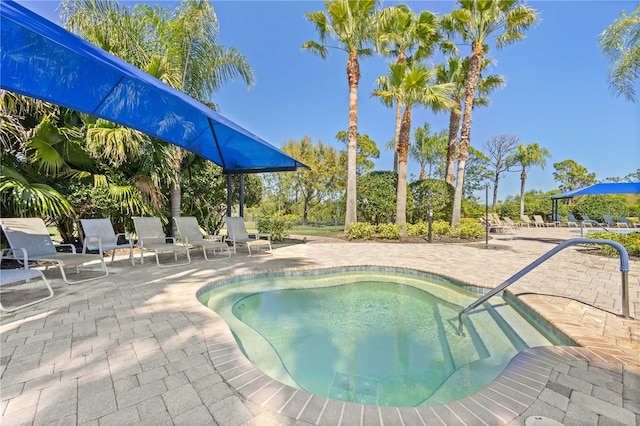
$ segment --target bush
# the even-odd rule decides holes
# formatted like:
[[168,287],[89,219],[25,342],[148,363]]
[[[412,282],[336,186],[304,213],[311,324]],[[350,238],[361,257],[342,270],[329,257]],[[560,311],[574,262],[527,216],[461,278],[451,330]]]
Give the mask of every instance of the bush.
[[463,218],[452,230],[452,235],[464,239],[471,239],[478,238],[485,234],[485,229],[476,219],[468,218]]
[[291,225],[284,218],[280,217],[272,217],[268,218],[262,218],[258,219],[257,226],[258,232],[263,233],[271,233],[271,239],[275,241],[281,241],[290,234],[287,231],[291,229]]
[[389,223],[385,224],[380,224],[376,227],[380,238],[387,239],[394,239],[396,240],[400,238],[401,226],[393,223]]
[[[636,232],[629,234],[621,234],[602,231],[604,232],[599,232],[589,233],[585,238],[596,239],[608,239],[620,243],[627,251],[630,256],[640,256],[640,232]],[[601,245],[601,254],[608,256],[616,256],[620,255],[616,249],[608,245]]]
[[414,221],[418,220],[427,221],[429,205],[431,205],[434,219],[441,219],[448,220],[451,215],[453,196],[454,198],[454,187],[442,180],[428,178],[430,179],[418,180],[413,182],[409,185],[413,198],[415,207],[412,216]]
[[450,235],[451,233],[451,228],[450,223],[444,220],[437,220],[432,223],[432,234],[435,235]]
[[367,222],[357,222],[349,225],[347,231],[347,239],[352,240],[356,239],[369,240],[375,233],[376,227]]
[[428,235],[428,223],[421,220],[414,224],[407,224],[407,232],[409,236],[423,236]]

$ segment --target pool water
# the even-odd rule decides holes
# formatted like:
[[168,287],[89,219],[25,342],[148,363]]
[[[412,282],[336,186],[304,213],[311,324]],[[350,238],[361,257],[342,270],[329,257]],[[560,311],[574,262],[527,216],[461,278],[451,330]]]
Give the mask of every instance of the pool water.
[[468,314],[463,335],[458,332],[458,314],[460,310],[477,298],[478,294],[440,277],[379,271],[348,271],[307,276],[299,275],[262,278],[223,285],[200,296],[200,300],[224,318],[246,356],[259,369],[283,383],[326,397],[365,404],[401,407],[438,404],[462,398],[486,386],[501,372],[516,353],[528,347],[567,343],[535,326],[499,296]]

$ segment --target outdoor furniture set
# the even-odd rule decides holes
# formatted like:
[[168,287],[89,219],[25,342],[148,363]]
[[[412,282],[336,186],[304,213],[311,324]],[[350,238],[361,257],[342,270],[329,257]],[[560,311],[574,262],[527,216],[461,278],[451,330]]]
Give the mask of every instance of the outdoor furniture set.
[[[206,261],[214,261],[218,252],[226,258],[230,258],[231,254],[228,242],[233,244],[234,253],[237,253],[236,244],[246,244],[250,256],[262,248],[272,255],[271,235],[267,233],[248,234],[242,217],[226,217],[227,235],[204,235],[195,217],[173,217],[178,233],[178,237],[167,237],[164,233],[160,217],[134,217],[135,237],[116,233],[109,218],[84,219],[80,221],[84,235],[82,253],[77,253],[74,244],[54,244],[42,218],[0,218],[0,226],[10,248],[0,250],[0,261],[13,262],[14,269],[0,269],[0,286],[29,285],[29,289],[36,287],[32,280],[41,281],[49,291],[47,295],[18,306],[6,307],[0,302],[0,311],[13,312],[53,297],[53,289],[41,269],[33,269],[33,266],[44,266],[46,271],[50,265],[58,268],[63,280],[68,284],[75,284],[106,277],[109,273],[105,260],[105,252],[111,251],[112,264],[117,250],[128,250],[130,265],[134,265],[134,248],[140,251],[140,264],[144,261],[143,252],[148,251],[154,253],[158,267],[167,267],[190,264],[191,260],[190,248],[202,249]],[[69,267],[74,267],[79,276],[81,266],[90,276],[71,281],[64,270]],[[160,260],[160,254],[173,254],[176,262],[180,253],[187,259],[181,263],[162,264]],[[100,269],[100,273],[95,272],[96,266]],[[89,250],[98,254],[88,254]]]

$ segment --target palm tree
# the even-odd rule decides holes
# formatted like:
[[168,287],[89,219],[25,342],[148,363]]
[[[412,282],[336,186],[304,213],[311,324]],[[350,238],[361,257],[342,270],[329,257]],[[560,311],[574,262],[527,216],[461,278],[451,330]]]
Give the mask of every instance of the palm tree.
[[[92,0],[81,2],[66,0],[62,5],[62,13],[66,18],[68,27],[104,49],[117,55],[162,81],[214,108],[212,97],[224,84],[236,78],[241,78],[250,87],[254,81],[254,76],[248,61],[234,49],[226,49],[216,43],[218,32],[217,16],[209,1],[183,0],[170,18],[166,10],[148,5],[136,5],[131,11],[119,5],[116,1]],[[169,185],[171,216],[180,216],[181,197],[180,176],[183,162],[188,153],[180,147],[173,146],[163,152],[169,157],[161,161],[171,167],[161,172],[163,181]],[[106,150],[117,157],[124,155],[121,149]],[[117,138],[103,138],[103,140],[117,140]]]
[[536,11],[520,3],[516,0],[458,0],[460,8],[441,18],[441,25],[449,33],[453,35],[457,34],[461,36],[463,41],[471,45],[471,52],[465,90],[464,105],[458,154],[458,166],[453,208],[452,224],[459,224],[461,213],[462,192],[464,181],[464,170],[469,155],[468,151],[472,119],[472,112],[482,64],[485,54],[485,46],[490,37],[497,35],[496,44],[498,48],[511,44],[524,38],[524,32],[535,24],[538,16]]
[[[356,204],[356,162],[358,129],[357,128],[358,108],[357,93],[360,76],[359,58],[372,55],[371,43],[373,42],[375,25],[374,15],[378,2],[374,0],[351,1],[347,0],[325,0],[326,13],[322,11],[311,12],[306,15],[307,19],[314,25],[319,34],[320,42],[310,41],[303,43],[302,47],[326,59],[330,47],[345,51],[348,55],[346,71],[349,89],[349,118],[348,133],[349,137],[348,152],[346,209],[345,222],[345,232],[350,224],[357,221]],[[333,46],[327,45],[328,38],[335,39],[339,45]]]
[[442,159],[447,147],[447,130],[445,129],[435,134],[431,134],[430,125],[426,123],[421,127],[416,128],[414,132],[414,139],[415,143],[410,145],[409,152],[409,156],[419,162],[420,166],[419,180],[424,180],[427,176],[425,172],[426,165],[429,164],[428,178],[432,178],[432,165]]
[[[442,37],[437,30],[437,16],[429,11],[423,11],[416,15],[407,5],[401,4],[396,6],[387,7],[380,12],[378,32],[375,44],[376,50],[384,55],[395,58],[395,63],[400,64],[408,61],[425,59],[431,56],[435,45]],[[397,173],[398,167],[398,144],[402,112],[402,105],[396,102],[396,120],[394,144],[394,161],[393,168]],[[391,100],[389,107],[393,106]]]
[[521,144],[517,146],[514,154],[508,158],[506,162],[511,165],[519,165],[521,168],[521,172],[520,176],[521,180],[520,201],[520,216],[524,215],[524,206],[525,184],[527,176],[527,170],[534,166],[540,166],[543,170],[546,165],[546,160],[552,157],[548,149],[540,147],[537,143],[527,145]]
[[606,28],[600,36],[599,44],[602,51],[612,63],[608,76],[609,85],[614,94],[625,96],[629,101],[636,102],[636,86],[640,73],[640,6],[639,4],[629,16],[623,11],[618,19]]
[[[437,83],[444,83],[450,82],[456,84],[452,97],[457,107],[450,109],[448,141],[445,171],[445,181],[453,186],[454,179],[454,166],[456,155],[458,151],[458,133],[460,129],[460,121],[462,109],[462,101],[464,97],[465,89],[467,81],[469,58],[450,57],[446,64],[441,64],[436,67],[437,71]],[[481,106],[489,106],[489,100],[488,95],[493,91],[506,85],[506,79],[501,75],[492,75],[484,76],[480,75],[477,90],[474,99],[474,107]],[[485,58],[482,63],[481,72],[494,62],[490,58]]]
[[392,99],[404,106],[404,110],[401,124],[398,148],[399,163],[398,172],[398,180],[396,206],[396,223],[401,226],[401,235],[406,236],[407,165],[410,139],[412,108],[419,105],[439,109],[452,108],[453,104],[450,98],[450,94],[454,87],[450,84],[431,85],[431,83],[435,75],[435,70],[426,67],[420,63],[409,65],[404,63],[390,65],[390,75],[378,78],[378,89],[374,90],[373,95],[378,97],[385,101]]

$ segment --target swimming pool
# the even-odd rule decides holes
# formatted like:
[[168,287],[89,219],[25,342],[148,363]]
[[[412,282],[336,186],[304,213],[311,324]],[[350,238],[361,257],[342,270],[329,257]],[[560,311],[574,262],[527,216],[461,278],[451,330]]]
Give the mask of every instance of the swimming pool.
[[365,404],[402,407],[438,404],[459,399],[484,387],[500,373],[515,354],[528,347],[572,344],[566,339],[527,320],[501,297],[492,297],[491,304],[480,307],[468,316],[463,336],[457,332],[457,314],[466,305],[477,298],[483,290],[460,284],[436,275],[405,269],[370,267],[360,267],[247,276],[208,286],[199,293],[199,300],[226,320],[245,356],[258,368],[273,378],[287,385],[326,397]]

